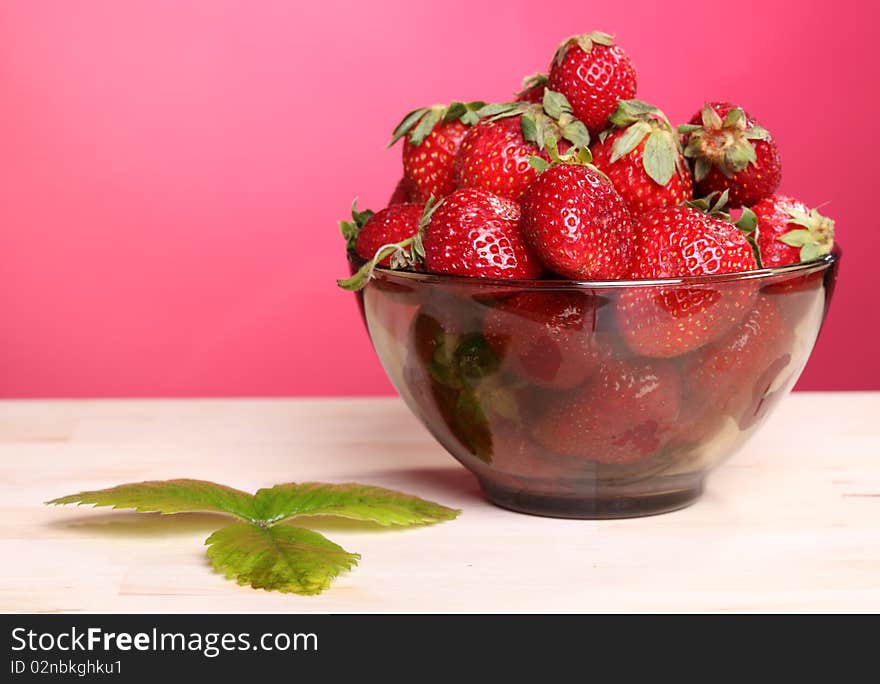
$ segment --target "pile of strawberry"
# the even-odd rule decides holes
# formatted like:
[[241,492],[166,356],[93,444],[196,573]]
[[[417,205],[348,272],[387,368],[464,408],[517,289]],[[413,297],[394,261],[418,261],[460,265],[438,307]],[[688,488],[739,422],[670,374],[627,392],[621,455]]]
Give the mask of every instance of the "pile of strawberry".
[[[567,39],[552,57],[548,75],[530,77],[514,102],[491,104],[472,102],[429,107],[410,112],[393,132],[392,143],[403,140],[403,175],[386,208],[378,212],[352,210],[352,220],[341,223],[348,247],[366,262],[357,274],[339,283],[346,289],[362,289],[377,265],[472,277],[516,279],[559,278],[582,280],[657,279],[739,272],[812,260],[832,251],[834,222],[791,197],[774,194],[782,177],[779,154],[773,136],[740,106],[727,102],[709,102],[686,124],[674,129],[660,109],[636,99],[636,71],[628,55],[607,33],[593,32]],[[741,213],[735,224],[728,211]]]

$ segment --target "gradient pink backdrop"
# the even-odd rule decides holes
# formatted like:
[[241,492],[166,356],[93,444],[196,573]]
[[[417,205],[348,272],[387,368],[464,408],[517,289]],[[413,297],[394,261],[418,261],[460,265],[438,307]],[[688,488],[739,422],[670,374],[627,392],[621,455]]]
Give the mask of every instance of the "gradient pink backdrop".
[[568,34],[598,28],[614,32],[639,66],[640,97],[660,105],[674,121],[686,118],[707,98],[729,98],[743,104],[776,134],[784,156],[785,189],[836,216],[845,257],[835,305],[800,387],[806,389],[880,389],[880,315],[870,288],[875,281],[877,141],[877,13],[872,2],[534,2],[337,2],[186,0],[64,1],[4,0],[0,5],[0,391],[6,397],[165,395],[313,395],[389,393],[391,389],[369,345],[351,296],[336,290],[334,279],[346,270],[337,224],[355,194],[363,206],[382,207],[400,173],[399,151],[382,149],[402,113],[416,106],[455,99],[506,100],[524,75],[544,68],[557,43]]

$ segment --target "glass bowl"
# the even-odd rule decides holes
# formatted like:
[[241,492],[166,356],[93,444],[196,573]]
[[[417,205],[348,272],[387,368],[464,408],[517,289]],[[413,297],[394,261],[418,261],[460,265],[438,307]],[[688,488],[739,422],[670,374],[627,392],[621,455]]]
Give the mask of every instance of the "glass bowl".
[[488,500],[502,507],[531,514],[573,518],[613,518],[649,515],[683,508],[700,497],[708,473],[743,444],[796,382],[809,356],[826,315],[839,263],[838,251],[808,263],[744,273],[650,281],[487,280],[378,269],[359,299],[373,345],[389,378],[410,409],[451,455],[476,475]]

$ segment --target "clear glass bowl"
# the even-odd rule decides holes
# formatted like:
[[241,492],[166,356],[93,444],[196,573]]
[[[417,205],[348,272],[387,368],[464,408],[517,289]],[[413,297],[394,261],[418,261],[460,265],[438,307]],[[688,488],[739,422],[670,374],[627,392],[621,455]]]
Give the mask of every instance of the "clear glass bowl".
[[651,281],[578,282],[561,280],[514,281],[474,279],[377,269],[360,301],[373,346],[398,393],[435,438],[461,463],[477,476],[488,499],[501,507],[538,515],[578,518],[611,518],[649,515],[682,508],[700,497],[708,473],[743,444],[796,382],[808,358],[827,312],[839,261],[839,251],[814,262],[745,273]]

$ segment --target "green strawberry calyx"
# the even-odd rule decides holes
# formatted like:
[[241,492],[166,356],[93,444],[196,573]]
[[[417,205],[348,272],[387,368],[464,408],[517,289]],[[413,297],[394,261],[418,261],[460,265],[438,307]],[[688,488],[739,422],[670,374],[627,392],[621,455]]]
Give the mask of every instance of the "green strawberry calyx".
[[609,47],[614,45],[614,35],[598,31],[593,31],[588,33],[571,36],[560,44],[555,53],[552,62],[558,66],[562,63],[567,53],[570,46],[575,45],[581,49],[584,53],[589,54],[595,44]]
[[559,153],[558,148],[555,142],[551,140],[547,142],[546,150],[550,157],[550,161],[536,155],[529,156],[528,162],[538,173],[542,173],[550,167],[562,164],[570,164],[586,166],[607,178],[605,174],[592,164],[592,155],[588,147],[578,148],[572,147],[562,154]]
[[790,247],[800,248],[800,260],[804,262],[813,260],[830,253],[834,244],[834,220],[819,213],[817,209],[812,209],[809,214],[790,207],[784,208],[791,218],[790,223],[800,226],[776,238]]
[[560,93],[547,89],[544,93],[542,103],[515,102],[488,104],[478,111],[479,116],[490,121],[519,116],[524,140],[533,144],[540,150],[550,151],[551,145],[558,148],[559,142],[565,140],[570,143],[576,154],[579,149],[589,147],[590,136],[586,126],[574,116],[571,106],[566,97]]
[[464,103],[455,101],[447,105],[437,105],[416,109],[407,114],[393,131],[391,140],[386,147],[390,147],[403,137],[407,136],[410,143],[417,146],[430,134],[438,123],[450,123],[457,120],[468,126],[475,124],[480,118],[478,112],[485,106],[485,102],[477,101]]
[[694,176],[698,182],[704,179],[713,166],[717,168],[728,178],[743,170],[750,164],[756,163],[755,141],[768,139],[769,135],[767,130],[757,125],[749,126],[744,110],[738,107],[732,108],[723,119],[708,102],[703,108],[701,114],[702,124],[686,124],[678,127],[678,132],[689,136],[684,152],[684,156],[694,160]]
[[532,75],[527,76],[523,79],[520,91],[513,94],[517,97],[520,97],[524,96],[534,89],[546,86],[548,82],[548,75],[543,73],[537,73]]
[[665,187],[676,174],[682,178],[687,173],[680,141],[664,113],[656,107],[639,100],[621,100],[609,120],[614,127],[600,133],[600,140],[604,140],[616,130],[624,132],[616,138],[612,147],[610,160],[612,164],[635,151],[644,140],[644,147],[641,154],[642,165],[647,175],[661,187]]
[[360,231],[368,220],[376,213],[368,209],[361,212],[357,210],[357,198],[355,198],[352,204],[351,209],[352,221],[339,221],[339,227],[343,237],[346,241],[346,246],[348,250],[353,251]]
[[726,208],[728,200],[728,190],[726,189],[722,192],[713,192],[705,197],[692,200],[684,203],[685,206],[701,211],[712,217],[721,219],[736,226],[746,238],[752,250],[758,268],[763,268],[760,251],[757,243],[758,229],[758,221],[757,216],[749,207],[742,207],[740,217],[734,220]]
[[378,248],[373,257],[362,266],[355,274],[348,278],[337,280],[338,287],[350,291],[359,291],[366,287],[373,276],[376,268],[385,258],[390,257],[389,267],[395,270],[413,268],[418,268],[424,260],[425,254],[423,239],[425,229],[430,222],[432,215],[444,200],[436,201],[432,195],[425,206],[416,234],[399,242],[386,244]]

